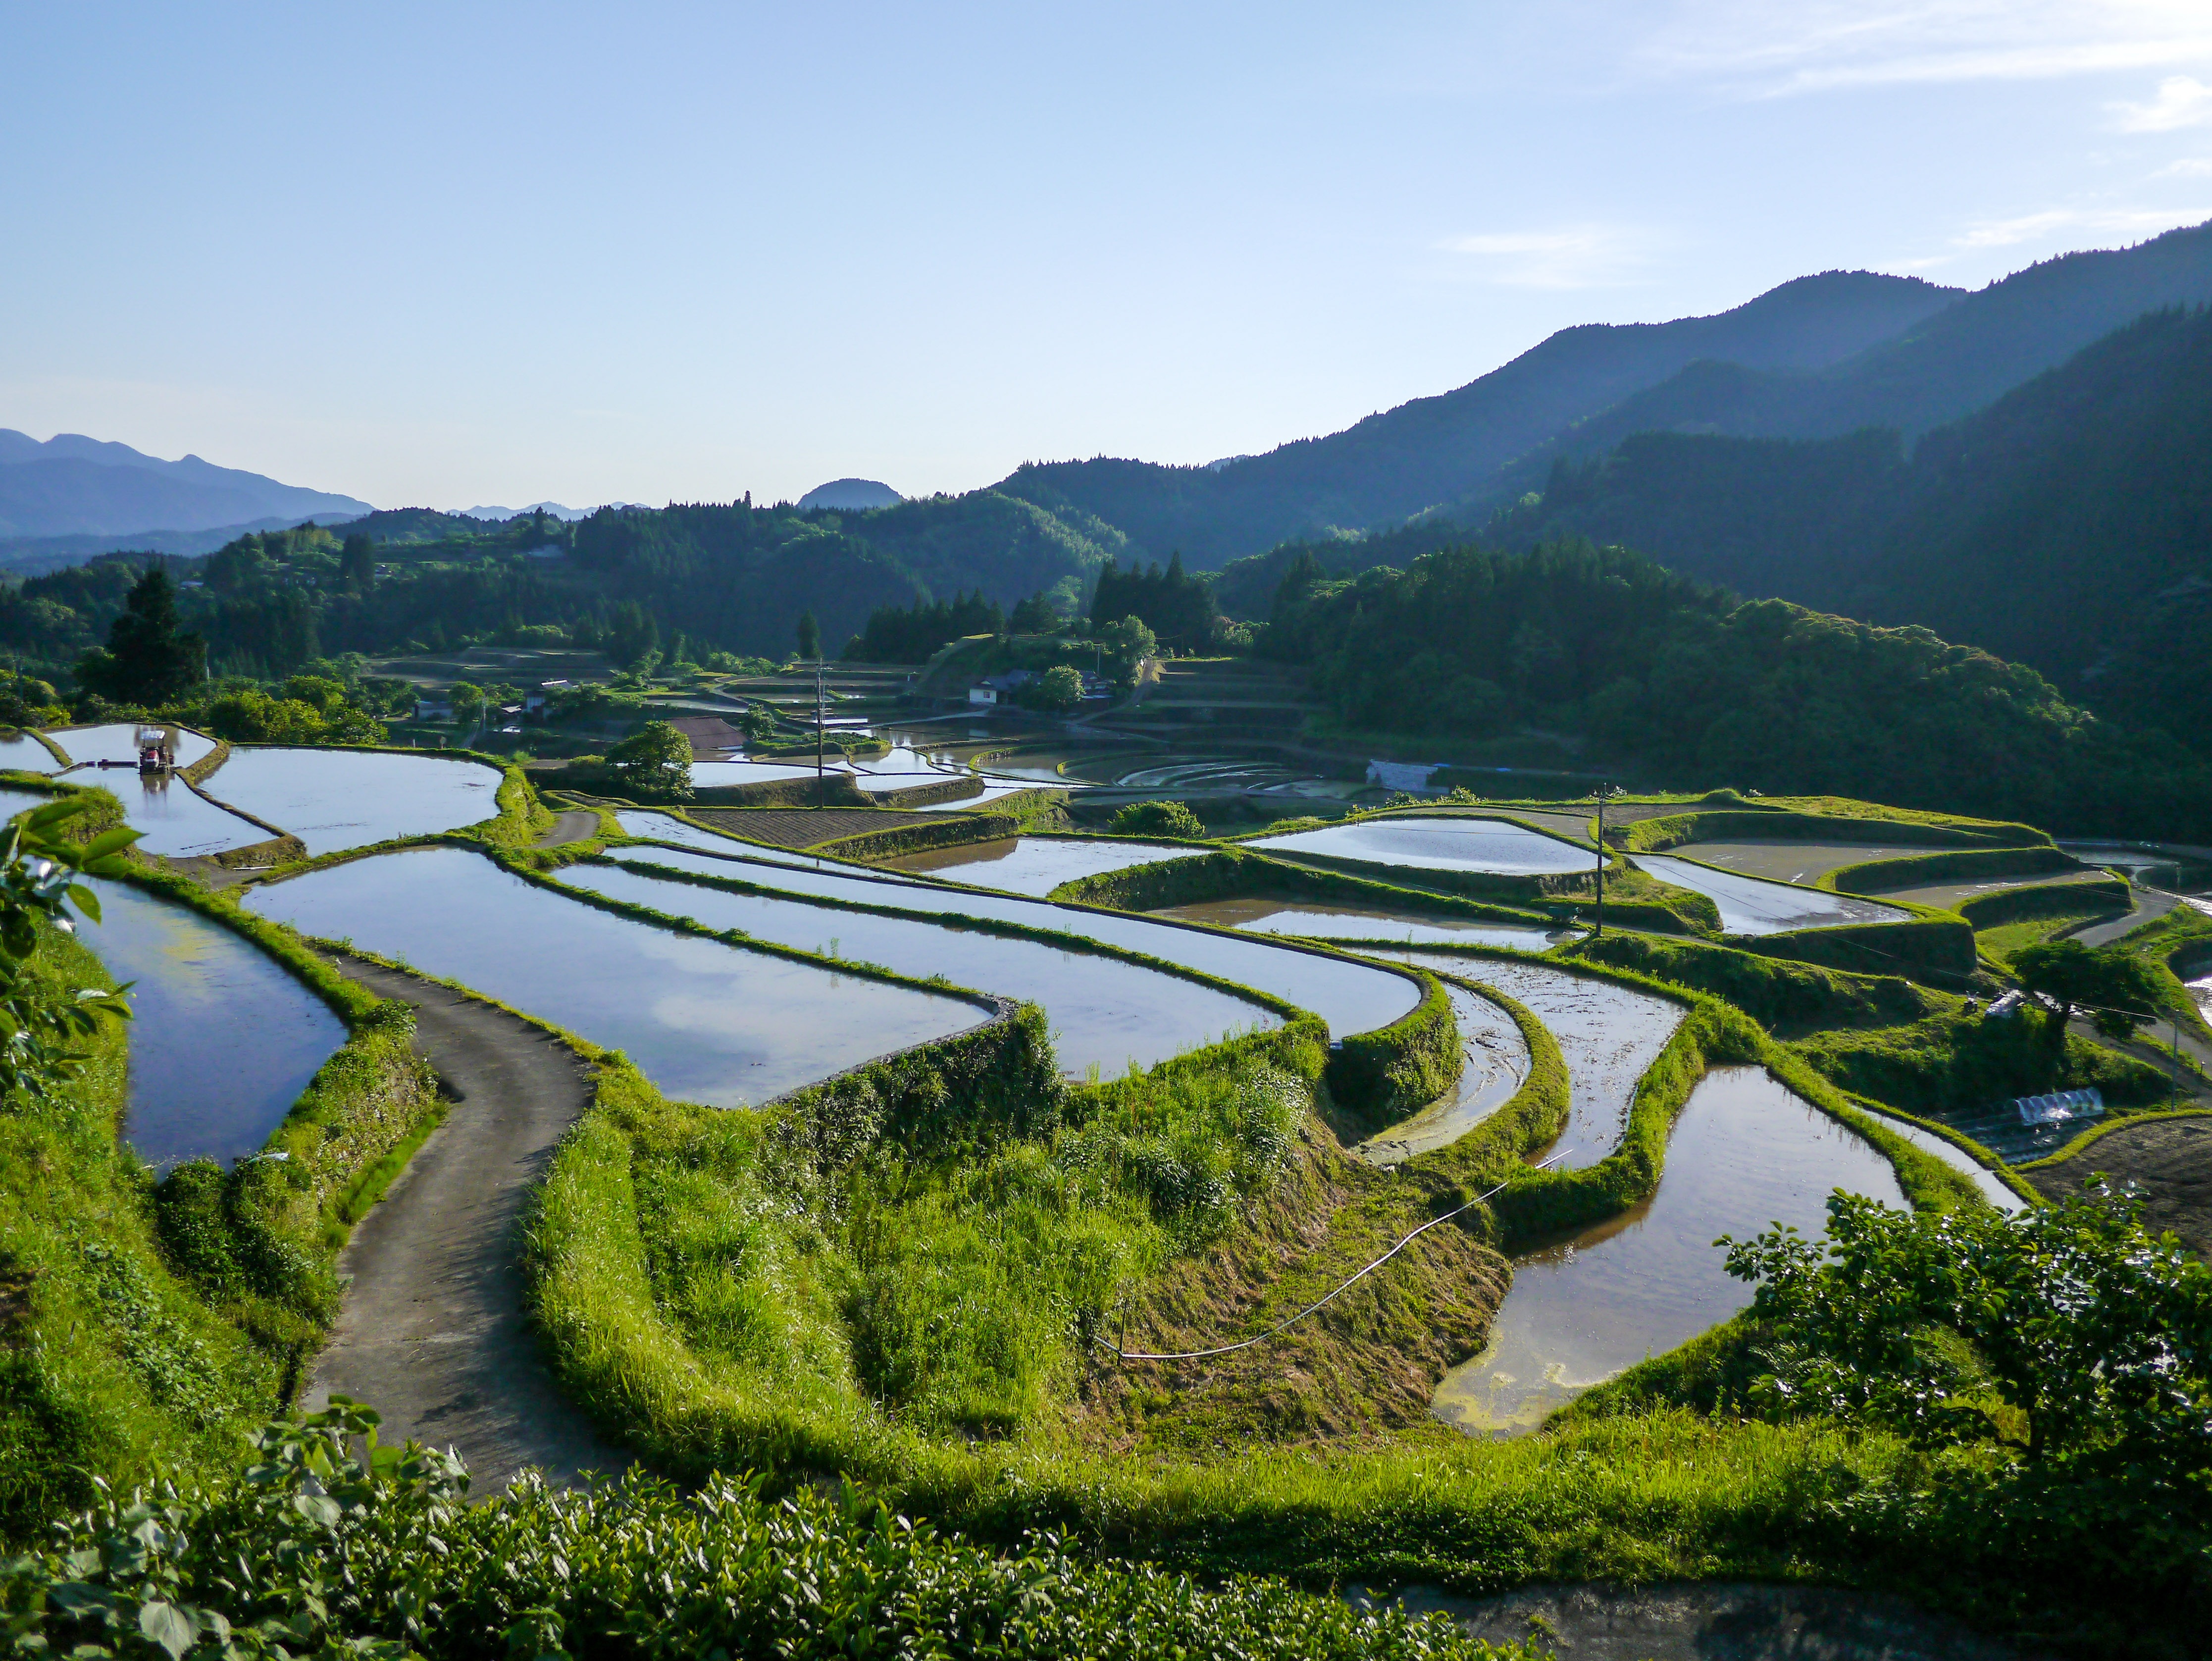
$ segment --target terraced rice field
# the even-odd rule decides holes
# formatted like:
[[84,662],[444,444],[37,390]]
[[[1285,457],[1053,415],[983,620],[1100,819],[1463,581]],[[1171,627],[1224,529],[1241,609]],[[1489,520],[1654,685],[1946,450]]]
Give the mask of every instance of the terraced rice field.
[[1377,819],[1256,838],[1245,845],[1270,853],[1320,855],[1380,865],[1507,875],[1561,874],[1594,870],[1595,852],[1505,821],[1462,817]]
[[891,907],[927,916],[954,915],[1019,924],[1109,944],[1264,992],[1322,1015],[1334,1037],[1374,1031],[1398,1019],[1419,1004],[1420,991],[1414,980],[1337,957],[1254,939],[1159,922],[1141,917],[898,878],[732,862],[692,851],[633,849],[630,858],[668,868],[769,885],[791,894]]
[[1674,1348],[1748,1305],[1752,1288],[1725,1275],[1725,1254],[1711,1244],[1723,1232],[1743,1238],[1778,1222],[1814,1237],[1825,1232],[1826,1196],[1838,1186],[1899,1206],[1904,1200],[1891,1166],[1870,1145],[1808,1105],[1758,1068],[1717,1068],[1697,1086],[1674,1128],[1660,1188],[1645,1203],[1516,1261],[1512,1287],[1495,1317],[1483,1354],[1447,1374],[1434,1396],[1437,1416],[1474,1435],[1524,1434],[1573,1397],[1638,1361]]
[[[1568,1068],[1571,1089],[1570,1119],[1556,1146],[1561,1169],[1584,1169],[1607,1156],[1620,1141],[1638,1081],[1680,1026],[1686,1013],[1684,1005],[1628,987],[1529,962],[1399,949],[1376,950],[1374,953],[1495,988],[1528,1007],[1557,1040]],[[1540,1159],[1553,1151],[1547,1148],[1530,1156]]]
[[1659,879],[1708,896],[1718,909],[1723,934],[1760,935],[1815,928],[1907,921],[1911,915],[1893,906],[1716,869],[1676,856],[1641,854],[1633,856],[1636,865]]
[[503,873],[481,855],[460,849],[429,849],[358,860],[253,890],[246,901],[254,911],[318,937],[336,939],[468,987],[628,1055],[671,1097],[719,1106],[753,1104],[873,1057],[974,1025],[985,1016],[971,1003],[669,932],[602,911]]

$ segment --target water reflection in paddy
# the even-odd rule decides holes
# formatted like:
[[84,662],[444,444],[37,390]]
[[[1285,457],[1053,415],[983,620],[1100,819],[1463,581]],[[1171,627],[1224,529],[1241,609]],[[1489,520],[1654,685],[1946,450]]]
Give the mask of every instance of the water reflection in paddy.
[[1882,1126],[1911,1145],[1970,1177],[1986,1201],[2002,1211],[2011,1213],[2024,1209],[2027,1202],[1990,1171],[1951,1141],[1915,1124],[1879,1114],[1872,1115]]
[[887,868],[934,875],[960,882],[1039,897],[1066,882],[1107,872],[1186,856],[1206,850],[1099,838],[1054,838],[1024,836],[906,855],[884,862]]
[[1509,1101],[1528,1075],[1531,1060],[1525,1039],[1510,1014],[1492,1001],[1470,989],[1447,984],[1446,990],[1453,1004],[1463,1057],[1462,1070],[1451,1089],[1414,1116],[1356,1146],[1352,1152],[1377,1166],[1389,1166],[1457,1141]]
[[80,925],[79,936],[118,982],[133,982],[125,1140],[158,1170],[197,1156],[232,1162],[262,1147],[323,1063],[346,1039],[343,1024],[307,987],[242,937],[195,914],[116,882],[96,882],[103,922]]
[[480,763],[362,751],[276,748],[237,748],[204,785],[210,795],[300,837],[311,856],[360,847],[394,838],[442,831],[493,818],[500,773]]
[[[564,869],[561,880],[604,895],[787,946],[873,964],[919,978],[941,974],[953,983],[1040,1003],[1048,1013],[1060,1065],[1070,1075],[1082,1077],[1094,1066],[1106,1077],[1120,1077],[1131,1062],[1145,1067],[1237,1031],[1279,1025],[1279,1019],[1261,1006],[1163,972],[1088,952],[915,919],[884,917],[774,897],[736,894],[596,865]],[[880,888],[876,904],[890,903]]]
[[1409,944],[1478,944],[1541,952],[1570,935],[1538,926],[1487,922],[1419,919],[1384,910],[1261,899],[1232,899],[1164,909],[1152,915],[1251,932],[1328,940],[1403,941]]
[[1724,934],[1759,935],[1802,928],[1908,920],[1910,914],[1894,907],[1823,891],[1799,887],[1702,866],[1688,860],[1664,855],[1639,854],[1634,857],[1638,867],[1662,880],[1710,897],[1718,910]]
[[836,863],[799,852],[744,842],[689,823],[664,812],[625,810],[616,816],[624,834],[716,852],[807,868],[830,868]]
[[[125,722],[59,730],[51,734],[75,764],[85,764],[103,761],[137,764],[140,754],[136,741],[137,723]],[[215,740],[190,729],[180,729],[175,760],[179,767],[191,767],[214,750]]]
[[1370,1031],[1401,1019],[1418,1004],[1421,994],[1417,983],[1358,963],[1250,939],[1182,928],[1133,916],[895,877],[876,877],[763,865],[747,867],[697,853],[632,849],[625,858],[771,885],[790,891],[924,912],[956,913],[1070,934],[1123,947],[1267,992],[1321,1015],[1335,1037]]
[[252,891],[246,901],[254,910],[318,936],[340,939],[465,985],[626,1054],[670,1096],[721,1107],[756,1102],[884,1054],[973,1025],[984,1017],[973,1004],[661,930],[605,912],[530,884],[463,849],[430,849],[362,860]]
[[0,734],[0,769],[50,774],[57,770],[60,765],[43,744],[27,732]]
[[1522,826],[1493,819],[1453,818],[1385,819],[1331,826],[1257,839],[1244,845],[1271,852],[1317,854],[1379,864],[1514,875],[1584,872],[1595,869],[1595,853]]
[[182,780],[173,776],[111,773],[99,781],[121,800],[127,824],[143,833],[136,846],[145,852],[174,857],[209,855],[268,840],[270,832],[198,795]]
[[1560,1169],[1586,1168],[1607,1156],[1620,1141],[1637,1083],[1687,1015],[1684,1006],[1640,990],[1532,963],[1401,950],[1377,950],[1376,953],[1492,986],[1528,1007],[1558,1041],[1570,1075],[1570,1120],[1557,1145],[1565,1150]]
[[1447,1374],[1433,1400],[1437,1415],[1474,1433],[1510,1434],[1529,1431],[1566,1401],[1644,1358],[1671,1349],[1748,1305],[1753,1288],[1725,1275],[1725,1251],[1711,1244],[1723,1232],[1745,1238],[1778,1221],[1813,1238],[1825,1232],[1826,1196],[1838,1186],[1900,1207],[1904,1201],[1891,1166],[1870,1146],[1803,1103],[1759,1068],[1717,1068],[1695,1087],[1672,1133],[1663,1177],[1654,1197],[1627,1213],[1519,1260],[1482,1355]]

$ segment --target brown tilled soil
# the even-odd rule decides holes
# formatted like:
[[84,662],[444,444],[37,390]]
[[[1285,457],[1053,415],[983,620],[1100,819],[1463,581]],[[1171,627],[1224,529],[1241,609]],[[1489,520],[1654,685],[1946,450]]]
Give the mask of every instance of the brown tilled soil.
[[2199,1259],[2212,1260],[2212,1116],[2158,1120],[2112,1132],[2063,1161],[2021,1172],[2045,1195],[2055,1199],[2079,1192],[2083,1181],[2099,1172],[2116,1184],[2129,1183],[2143,1203],[2144,1222],[2154,1230],[2172,1231]]
[[902,813],[862,809],[814,808],[736,810],[694,808],[690,815],[704,824],[747,839],[780,847],[801,848],[839,837],[945,822],[944,814],[923,812]]

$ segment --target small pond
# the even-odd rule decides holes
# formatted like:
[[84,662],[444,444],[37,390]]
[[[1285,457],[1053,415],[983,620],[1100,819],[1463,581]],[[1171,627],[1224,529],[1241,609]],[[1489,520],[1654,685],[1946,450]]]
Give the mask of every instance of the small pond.
[[1535,926],[1480,921],[1439,921],[1432,917],[1419,918],[1384,910],[1263,899],[1231,899],[1164,909],[1152,915],[1213,926],[1295,937],[1350,940],[1389,940],[1415,944],[1478,944],[1541,952],[1574,935]]
[[234,747],[227,761],[202,784],[209,794],[300,837],[312,856],[361,847],[391,839],[459,828],[494,817],[501,775],[486,764],[431,757],[363,751]]
[[[880,966],[921,979],[940,974],[954,984],[1040,1003],[1047,1012],[1060,1068],[1072,1077],[1121,1077],[1132,1063],[1144,1067],[1239,1031],[1277,1026],[1280,1019],[1261,1006],[1164,972],[1084,952],[914,918],[881,916],[783,897],[737,894],[599,866],[574,866],[560,873],[562,882],[721,930],[736,929],[761,940]],[[896,904],[900,891],[878,888],[872,904]]]
[[639,849],[629,855],[635,860],[772,885],[788,891],[927,913],[955,913],[1065,933],[1121,946],[1273,995],[1321,1015],[1337,1037],[1386,1026],[1417,1007],[1421,991],[1414,981],[1335,956],[1118,914],[903,879],[761,865],[733,871],[701,853]]
[[930,874],[963,883],[1040,897],[1064,883],[1106,872],[1204,853],[1204,849],[1105,839],[1022,837],[969,844],[906,855],[884,862],[885,868]]
[[157,1171],[192,1158],[209,1157],[228,1165],[261,1148],[326,1059],[346,1041],[345,1027],[321,999],[247,940],[192,912],[118,882],[94,882],[103,912],[100,924],[79,920],[79,936],[118,982],[132,982],[127,1108],[122,1135]]
[[1551,874],[1595,871],[1596,852],[1500,819],[1454,818],[1378,819],[1263,837],[1243,845],[1269,852],[1322,855],[1376,864],[1511,875]]
[[1725,1252],[1711,1243],[1723,1232],[1743,1239],[1778,1221],[1813,1238],[1825,1232],[1826,1196],[1838,1186],[1899,1207],[1905,1202],[1891,1167],[1870,1146],[1790,1093],[1759,1068],[1717,1068],[1696,1086],[1674,1127],[1659,1190],[1641,1206],[1516,1261],[1512,1284],[1480,1356],[1448,1373],[1433,1398],[1436,1415],[1474,1434],[1523,1434],[1576,1396],[1647,1357],[1666,1352],[1734,1315],[1751,1302],[1752,1287],[1725,1275]]
[[[137,723],[122,722],[55,731],[50,734],[76,764],[118,763],[137,767],[139,754],[136,742]],[[191,767],[215,749],[216,740],[190,729],[181,729],[176,757],[179,767]]]
[[1463,1068],[1452,1089],[1412,1117],[1358,1145],[1351,1151],[1373,1165],[1387,1167],[1457,1141],[1511,1099],[1528,1074],[1531,1061],[1526,1041],[1509,1013],[1488,998],[1460,986],[1446,985],[1453,1004],[1463,1057]]
[[986,1017],[972,1004],[662,930],[599,910],[501,871],[481,855],[455,847],[401,852],[355,861],[252,891],[246,901],[254,910],[318,936],[343,940],[462,984],[627,1055],[669,1096],[721,1107],[753,1104],[882,1055],[971,1026]]
[[1636,865],[1661,880],[1708,896],[1716,903],[1724,934],[1759,935],[1808,928],[1907,921],[1911,914],[1894,907],[1816,889],[1799,887],[1703,866],[1688,860],[1661,855],[1637,854]]
[[[719,788],[730,786],[815,778],[818,770],[811,760],[803,765],[787,761],[766,762],[740,761],[706,762],[693,761],[690,769],[690,780],[695,789]],[[840,770],[834,763],[823,770]]]
[[[1579,1169],[1595,1164],[1614,1150],[1625,1126],[1636,1085],[1687,1015],[1684,1006],[1643,991],[1537,964],[1414,951],[1379,951],[1376,952],[1495,988],[1527,1007],[1556,1038],[1570,1073],[1571,1104],[1569,1123],[1554,1147],[1565,1150],[1559,1168]],[[1540,1159],[1550,1149],[1530,1155]]]

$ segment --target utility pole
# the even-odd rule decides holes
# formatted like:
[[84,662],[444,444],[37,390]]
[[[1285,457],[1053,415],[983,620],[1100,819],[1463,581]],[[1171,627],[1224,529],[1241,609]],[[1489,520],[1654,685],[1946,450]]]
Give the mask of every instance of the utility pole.
[[826,744],[825,733],[826,709],[824,697],[823,660],[817,655],[817,804],[826,805],[826,781],[824,762]]
[[1596,894],[1596,920],[1594,937],[1602,937],[1604,917],[1605,871],[1605,837],[1604,811],[1607,786],[1601,782],[1597,789],[1597,847],[1595,875]]

